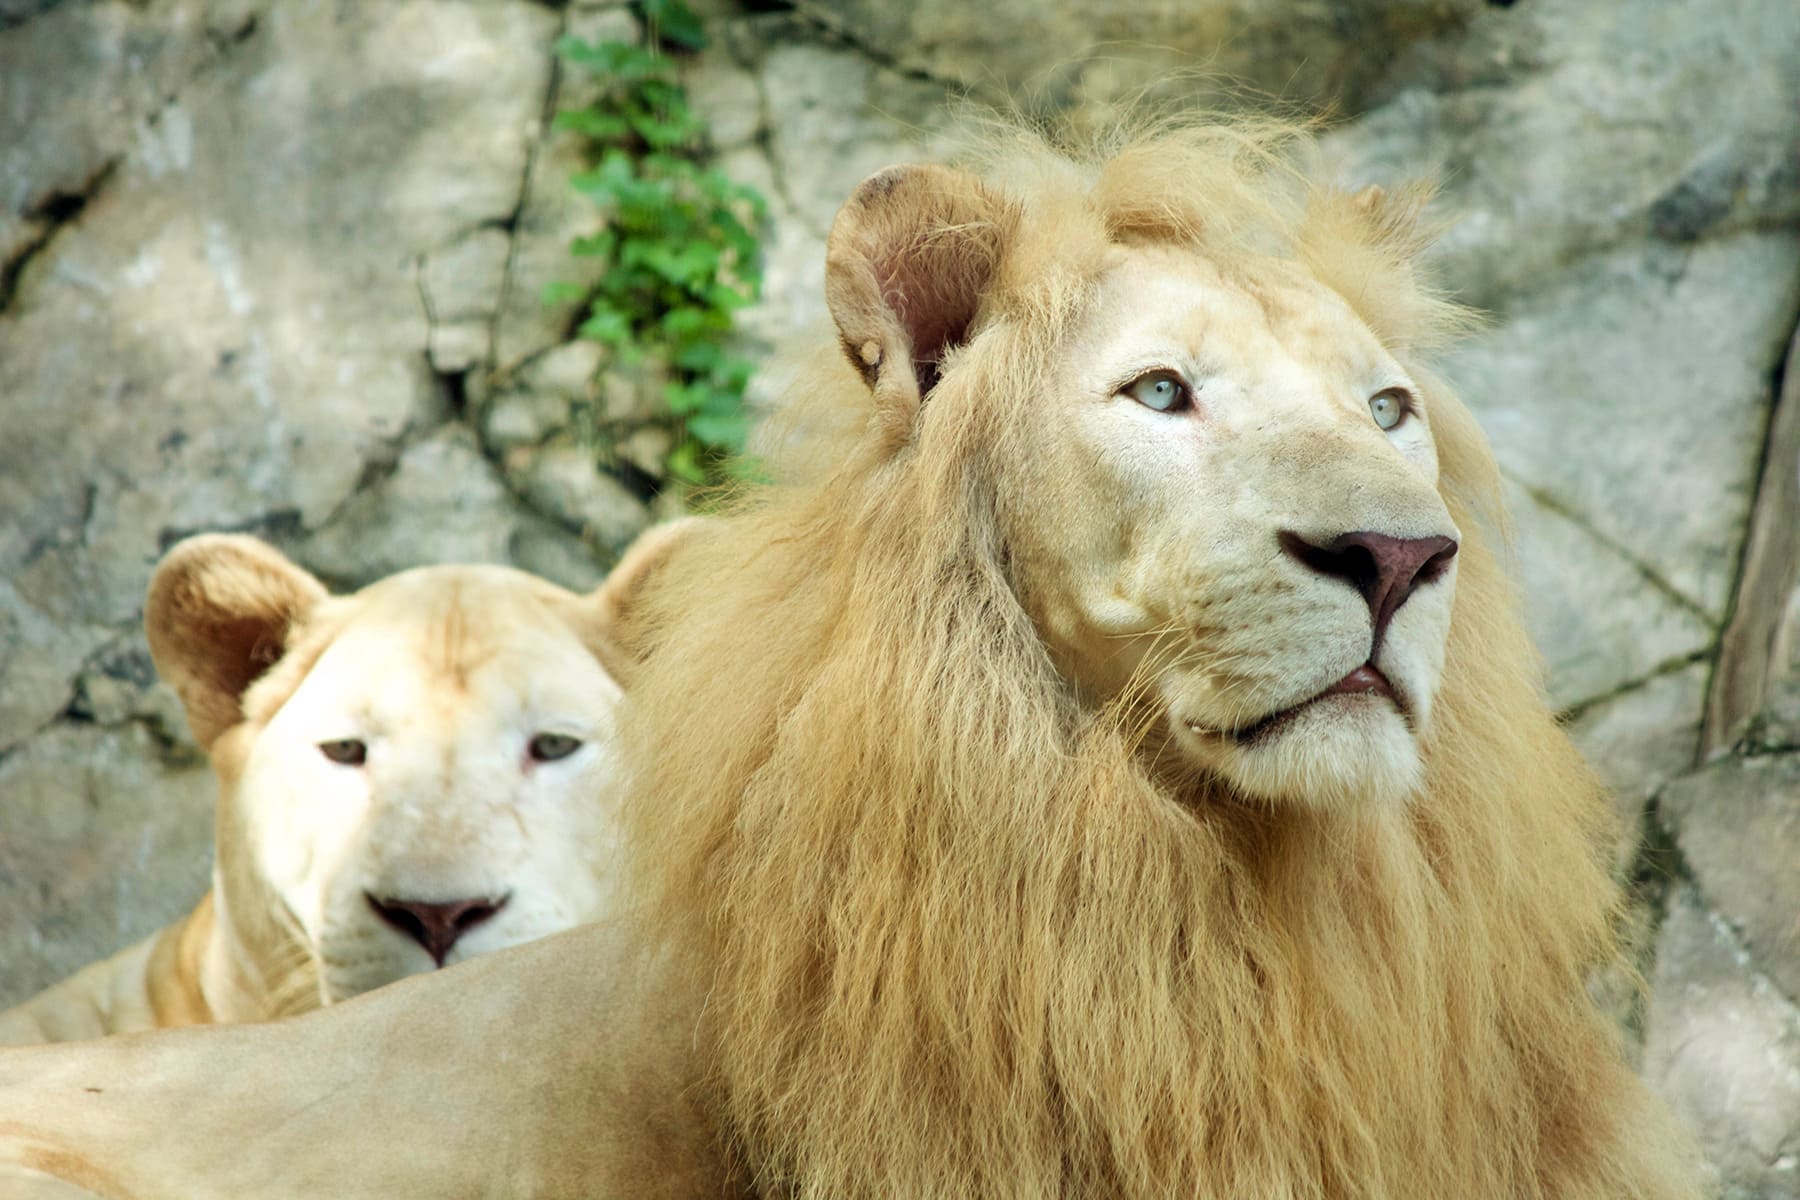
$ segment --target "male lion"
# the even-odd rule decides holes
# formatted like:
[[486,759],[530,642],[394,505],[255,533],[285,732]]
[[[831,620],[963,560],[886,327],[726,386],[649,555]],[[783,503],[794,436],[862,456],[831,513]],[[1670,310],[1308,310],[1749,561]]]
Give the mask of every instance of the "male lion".
[[335,599],[315,578],[254,538],[212,534],[186,540],[168,553],[151,580],[144,619],[154,660],[183,702],[196,738],[209,751],[219,783],[213,887],[189,917],[0,1015],[0,1044],[70,1040],[170,1026],[269,1019],[333,1003],[408,975],[568,928],[609,908],[616,823],[598,797],[613,764],[613,720],[624,661],[610,630],[616,605],[671,542],[661,530],[639,542],[601,589],[582,597],[521,572],[493,566],[421,567]]
[[[1682,1141],[1626,1066],[1582,982],[1613,953],[1604,797],[1549,715],[1513,597],[1487,544],[1496,472],[1467,414],[1417,359],[1455,315],[1415,281],[1412,205],[1307,183],[1283,163],[1280,131],[1192,127],[1160,131],[1092,164],[1028,146],[1003,155],[987,179],[931,166],[886,170],[859,187],[832,229],[825,286],[849,369],[807,392],[833,443],[798,476],[679,546],[619,621],[622,638],[646,657],[625,719],[627,844],[646,910],[276,1026],[0,1058],[0,1134],[20,1164],[111,1196],[541,1196],[1437,1198],[1673,1198],[1694,1194]],[[156,1136],[154,1113],[177,1100],[190,1109],[181,1141]],[[443,1043],[480,1046],[485,1063],[447,1055]]]

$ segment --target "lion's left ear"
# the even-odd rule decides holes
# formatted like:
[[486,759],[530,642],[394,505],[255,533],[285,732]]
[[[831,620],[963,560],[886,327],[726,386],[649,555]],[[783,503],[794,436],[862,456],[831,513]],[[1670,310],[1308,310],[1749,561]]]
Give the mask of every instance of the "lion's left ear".
[[603,583],[583,600],[583,636],[594,653],[621,686],[629,690],[636,669],[648,656],[654,631],[645,617],[642,601],[650,581],[670,561],[679,546],[691,541],[712,523],[703,517],[685,517],[649,528],[632,542]]
[[973,175],[933,164],[890,167],[862,182],[834,220],[827,245],[826,298],[847,356],[871,388],[880,407],[904,432],[909,431],[922,400],[936,386],[943,357],[968,337],[987,290],[994,281],[1014,219],[1013,207]]
[[1338,292],[1392,351],[1410,353],[1433,349],[1468,329],[1471,323],[1468,311],[1447,300],[1421,270],[1421,256],[1445,226],[1427,211],[1433,192],[1429,183],[1417,182],[1392,191],[1372,185],[1353,192],[1324,187],[1311,196],[1299,248],[1302,261],[1323,282]]

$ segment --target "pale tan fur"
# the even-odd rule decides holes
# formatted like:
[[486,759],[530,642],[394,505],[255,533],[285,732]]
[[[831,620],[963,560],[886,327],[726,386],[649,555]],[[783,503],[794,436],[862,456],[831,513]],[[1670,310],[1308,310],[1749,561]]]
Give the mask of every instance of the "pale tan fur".
[[[0,1044],[71,1040],[163,1027],[272,1019],[331,1003],[434,965],[424,948],[378,918],[364,893],[435,900],[490,893],[508,895],[506,906],[451,947],[448,962],[592,920],[609,907],[613,826],[597,796],[611,764],[611,715],[619,694],[615,676],[632,668],[611,632],[621,607],[680,527],[664,527],[642,539],[601,589],[582,597],[524,573],[496,567],[438,567],[409,572],[336,599],[311,576],[254,538],[206,535],[174,547],[154,575],[146,607],[147,630],[158,667],[178,692],[219,779],[213,888],[187,918],[0,1015]],[[528,764],[519,720],[552,721],[590,742],[561,763]],[[377,742],[371,761],[358,768],[322,760],[316,740],[360,734]]]
[[56,1200],[84,1194],[127,1200],[449,1200],[493,1198],[668,1200],[734,1196],[714,1138],[689,1089],[690,1025],[651,984],[660,976],[635,951],[636,937],[612,924],[596,923],[391,985],[301,1017],[265,1024],[217,1025],[52,1045],[0,1048],[0,1196],[7,1200]]
[[[976,293],[972,336],[945,356],[939,386],[922,400],[910,377],[857,379],[842,371],[811,402],[870,413],[819,484],[772,493],[660,577],[651,597],[671,652],[641,679],[630,724],[638,770],[629,807],[643,879],[697,962],[718,1118],[771,1196],[1673,1197],[1693,1194],[1681,1140],[1621,1061],[1615,1037],[1582,990],[1587,971],[1612,960],[1616,892],[1605,871],[1609,805],[1549,713],[1515,598],[1482,533],[1497,505],[1491,459],[1467,414],[1446,390],[1424,381],[1442,470],[1439,496],[1464,537],[1443,681],[1424,746],[1424,785],[1410,802],[1320,807],[1249,802],[1215,776],[1160,769],[1129,685],[1100,703],[1056,664],[1029,598],[1058,581],[1031,577],[1018,548],[1041,528],[1065,539],[1098,496],[1019,488],[1041,446],[1022,432],[1047,418],[1060,342],[1080,330],[1119,242],[1174,248],[1249,289],[1297,266],[1341,296],[1396,355],[1431,345],[1459,316],[1413,282],[1414,226],[1407,216],[1291,175],[1270,131],[1170,129],[1091,166],[1025,144],[1008,147],[985,187],[941,173],[880,179],[860,190],[833,235],[834,254],[899,244],[885,307],[905,308],[904,278],[946,245],[956,260],[928,294]],[[854,274],[833,305],[856,367],[894,363],[906,341]]]
[[[1658,1200],[1694,1194],[1683,1141],[1628,1071],[1582,980],[1614,955],[1606,800],[1548,713],[1514,597],[1483,532],[1498,518],[1493,462],[1467,413],[1415,360],[1457,317],[1411,279],[1417,226],[1382,200],[1354,201],[1289,169],[1280,128],[1170,127],[1090,159],[1059,156],[1027,138],[1002,148],[984,183],[940,168],[888,172],[858,190],[833,232],[828,290],[845,356],[796,398],[798,436],[773,438],[788,483],[684,539],[617,626],[646,664],[633,674],[626,817],[647,914],[630,925],[662,948],[596,926],[399,985],[294,1023],[0,1055],[0,1157],[116,1197],[718,1195],[746,1182],[764,1197],[1120,1197]],[[1406,724],[1374,697],[1322,702],[1278,753],[1304,755],[1313,736],[1340,748],[1315,763],[1326,796],[1245,775],[1167,722],[1188,691],[1157,692],[1146,680],[1198,686],[1223,667],[1202,653],[1160,656],[1170,629],[1129,633],[1141,665],[1109,680],[1080,645],[1106,604],[1075,596],[1067,628],[1050,618],[1067,580],[1044,566],[1062,527],[1088,538],[1109,519],[1125,531],[1078,560],[1156,567],[1186,543],[1133,558],[1136,532],[1185,519],[1195,545],[1231,525],[1223,508],[1171,512],[1032,471],[1095,416],[1152,428],[1127,400],[1075,386],[1087,337],[1140,278],[1174,276],[1163,295],[1267,311],[1263,328],[1334,330],[1400,360],[1427,413],[1406,452],[1351,421],[1366,393],[1310,394],[1313,382],[1361,378],[1269,348],[1306,383],[1254,399],[1343,453],[1300,455],[1342,503],[1346,473],[1369,472],[1368,517],[1394,492],[1407,522],[1458,530],[1457,574],[1420,593],[1406,637],[1420,655],[1448,629],[1442,662],[1413,672],[1436,703]],[[1281,438],[1230,394],[1195,424],[1156,426],[1230,475],[1235,444],[1258,479],[1281,480]],[[1314,598],[1335,655],[1355,603],[1293,573],[1289,592]],[[446,1064],[434,1047],[481,1029],[500,1039],[491,1062]],[[1343,735],[1358,728],[1418,770],[1364,771]],[[153,1115],[176,1102],[210,1138],[169,1142]],[[1244,652],[1314,668],[1271,635]],[[1253,489],[1245,502],[1258,522],[1278,517]]]

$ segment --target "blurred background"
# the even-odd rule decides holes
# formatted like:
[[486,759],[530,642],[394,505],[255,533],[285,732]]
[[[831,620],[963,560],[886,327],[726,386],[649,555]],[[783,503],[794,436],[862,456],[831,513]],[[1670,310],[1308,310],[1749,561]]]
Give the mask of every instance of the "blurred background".
[[1732,1197],[1800,1197],[1800,375],[1789,371],[1800,297],[1800,8],[1791,0],[1089,0],[762,0],[635,4],[511,0],[0,0],[0,1007],[186,912],[208,878],[212,782],[171,694],[156,681],[140,628],[143,590],[158,556],[186,533],[227,528],[260,534],[340,589],[424,562],[490,559],[590,587],[633,534],[734,470],[731,454],[781,373],[754,369],[821,326],[823,241],[838,203],[874,168],[947,153],[954,95],[1102,125],[1141,97],[1206,106],[1252,90],[1332,113],[1326,159],[1348,185],[1435,175],[1454,225],[1434,254],[1445,285],[1492,320],[1441,363],[1485,424],[1508,483],[1522,577],[1555,705],[1618,793],[1644,995],[1618,980],[1601,987],[1646,1075],[1699,1132]]

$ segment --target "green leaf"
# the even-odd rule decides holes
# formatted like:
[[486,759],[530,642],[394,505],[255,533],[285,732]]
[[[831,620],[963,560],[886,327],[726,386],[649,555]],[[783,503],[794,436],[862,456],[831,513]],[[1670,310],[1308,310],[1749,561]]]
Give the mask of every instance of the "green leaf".
[[742,416],[742,397],[738,391],[713,385],[703,387],[698,411],[714,416]]
[[605,83],[614,87],[664,79],[673,73],[673,64],[650,50],[627,42],[611,41],[589,43],[572,36],[565,36],[556,43],[556,50],[561,57],[602,77]]
[[663,384],[664,423],[681,433],[667,460],[668,477],[675,486],[701,487],[754,473],[738,457],[749,431],[743,396],[753,366],[726,351],[734,312],[759,295],[761,243],[768,205],[759,192],[700,162],[707,129],[689,103],[674,61],[660,48],[695,49],[705,45],[704,29],[686,0],[635,0],[647,30],[647,44],[560,39],[556,49],[569,63],[594,74],[595,98],[588,106],[558,114],[557,126],[585,136],[598,153],[592,168],[574,175],[570,185],[602,209],[605,229],[570,241],[570,255],[596,262],[593,285],[558,284],[544,289],[547,302],[587,301],[588,312],[577,333],[606,344],[615,362],[658,362],[670,375]]
[[704,402],[706,389],[701,385],[687,383],[677,380],[672,380],[665,383],[663,394],[665,404],[671,414],[681,416],[698,411]]
[[743,448],[748,430],[748,420],[742,413],[725,414],[701,413],[688,417],[686,428],[692,437],[709,446],[735,451]]
[[673,361],[677,367],[698,374],[711,374],[725,363],[724,354],[720,347],[714,342],[707,341],[693,343],[682,348],[675,355]]
[[729,313],[745,307],[752,301],[752,297],[726,284],[716,283],[705,289],[704,298],[709,305],[723,312]]
[[618,203],[622,193],[636,183],[636,173],[631,157],[621,149],[613,148],[604,154],[600,163],[595,169],[571,175],[571,186],[602,204]]
[[701,241],[695,241],[688,244],[681,252],[680,257],[687,269],[689,278],[700,279],[710,276],[718,269],[721,259],[721,251],[717,246]]
[[554,128],[570,130],[600,141],[609,141],[625,137],[632,131],[630,122],[620,114],[591,109],[572,109],[560,111],[553,120]]
[[706,482],[706,473],[701,461],[702,447],[691,439],[679,443],[670,453],[666,461],[669,473],[676,478],[689,484],[698,485]]
[[631,324],[627,314],[616,309],[596,305],[591,314],[578,328],[577,333],[584,338],[610,344],[625,343],[631,336]]
[[617,246],[617,236],[609,230],[594,235],[576,237],[570,244],[570,253],[576,257],[611,258]]
[[722,332],[729,327],[729,317],[703,307],[692,305],[681,305],[672,308],[661,317],[658,326],[670,341],[684,343],[693,342],[709,333]]
[[635,114],[628,119],[630,127],[652,148],[662,150],[683,146],[697,141],[703,129],[699,121],[683,109]]
[[578,284],[566,281],[554,281],[545,285],[541,292],[542,303],[549,305],[557,305],[581,300],[587,297],[588,289]]
[[598,52],[597,47],[574,35],[565,34],[556,41],[553,48],[559,56],[573,62],[585,62],[593,58]]
[[713,378],[717,384],[741,396],[754,372],[754,364],[746,359],[729,358],[722,361],[713,372]]
[[653,36],[666,40],[685,50],[704,49],[707,43],[702,24],[682,0],[640,0],[640,6],[646,20],[650,24]]

